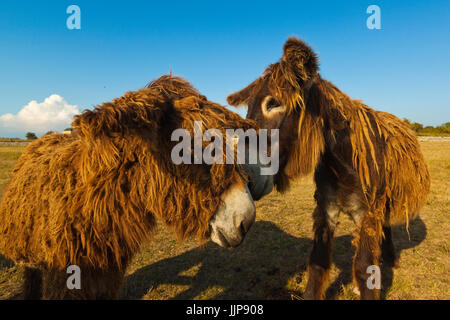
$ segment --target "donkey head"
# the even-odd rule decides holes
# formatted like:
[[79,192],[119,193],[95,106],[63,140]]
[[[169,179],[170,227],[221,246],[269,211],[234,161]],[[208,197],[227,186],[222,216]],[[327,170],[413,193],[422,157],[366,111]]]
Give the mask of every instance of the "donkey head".
[[228,96],[227,100],[230,105],[237,106],[248,105],[247,118],[256,121],[261,129],[279,129],[280,139],[280,171],[285,167],[289,159],[290,150],[295,143],[296,135],[298,128],[301,110],[306,108],[306,102],[309,90],[313,84],[318,74],[318,59],[312,49],[305,42],[293,37],[288,39],[283,48],[283,55],[280,61],[269,66],[260,77],[245,88]]
[[293,37],[288,39],[283,48],[283,55],[280,61],[269,66],[260,77],[245,88],[228,96],[227,100],[230,105],[236,106],[247,105],[248,109],[247,117],[256,121],[260,127],[269,129],[276,128],[282,128],[286,121],[286,115],[290,114],[305,106],[305,97],[314,80],[318,73],[318,59],[312,49],[305,42]]
[[[230,164],[226,162],[228,153],[234,150],[227,151],[227,140],[216,137],[205,140],[207,129],[226,137],[226,129],[252,129],[257,126],[253,121],[243,119],[235,113],[201,95],[189,82],[177,76],[165,75],[153,81],[145,88],[133,92],[129,92],[109,103],[105,103],[76,117],[73,123],[76,133],[91,151],[84,166],[83,175],[87,178],[101,166],[106,172],[116,172],[126,163],[139,168],[136,181],[125,184],[129,189],[136,188],[139,207],[148,208],[182,239],[190,235],[196,235],[201,241],[210,238],[220,245],[226,247],[234,247],[240,244],[255,219],[255,208],[252,196],[258,197],[272,187],[271,179],[252,175],[259,167],[252,167],[253,171],[246,173],[246,168],[234,159]],[[205,135],[200,131],[200,142],[196,136],[196,121],[205,131]],[[208,155],[214,159],[210,162],[197,157],[197,150],[202,157]],[[252,188],[247,186],[248,180],[252,181]],[[255,186],[255,183],[262,183],[263,187]],[[182,132],[182,136],[177,136],[176,132]],[[177,138],[183,138],[181,142]]]

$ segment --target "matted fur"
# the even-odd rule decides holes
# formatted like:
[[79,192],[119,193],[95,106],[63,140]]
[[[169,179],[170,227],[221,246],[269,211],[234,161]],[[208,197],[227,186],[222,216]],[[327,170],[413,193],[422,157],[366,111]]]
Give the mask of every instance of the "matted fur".
[[198,165],[173,165],[170,156],[172,147],[178,142],[171,142],[172,131],[178,128],[185,128],[192,133],[194,120],[202,120],[204,129],[250,128],[255,126],[252,121],[244,120],[234,113],[215,103],[209,101],[186,81],[178,77],[166,75],[152,82],[146,88],[132,92],[76,116],[73,123],[74,131],[72,135],[54,134],[44,136],[29,145],[19,159],[14,169],[12,179],[4,194],[0,207],[0,252],[20,264],[52,270],[63,270],[73,263],[89,270],[101,270],[122,273],[130,259],[136,252],[144,241],[148,240],[155,225],[155,218],[159,218],[182,239],[189,235],[196,235],[201,241],[209,237],[209,221],[219,206],[221,194],[233,183],[246,182],[246,176],[239,165],[228,164]]
[[[350,214],[358,224],[353,243],[356,249],[353,267],[354,278],[363,298],[377,298],[380,290],[369,290],[365,282],[368,276],[366,269],[369,265],[377,265],[383,244],[383,255],[389,259],[388,263],[395,264],[395,255],[391,237],[385,238],[384,228],[390,234],[390,225],[405,223],[408,229],[408,221],[416,216],[430,189],[430,176],[414,132],[402,121],[389,113],[376,111],[365,105],[361,101],[352,99],[318,74],[318,58],[307,44],[297,38],[290,38],[284,46],[282,60],[269,66],[261,76],[245,88],[228,96],[227,100],[232,105],[249,105],[247,118],[255,119],[261,128],[280,129],[280,169],[275,179],[276,188],[282,192],[287,189],[291,180],[315,171],[315,180],[317,188],[315,195],[317,207],[313,215],[315,236],[309,264],[309,278],[305,298],[323,298],[331,264],[332,239],[336,223],[328,210],[330,206],[335,206],[331,213],[338,215],[340,211]],[[280,107],[288,109],[285,113],[271,117],[267,111],[261,112],[263,100],[270,96],[272,100],[271,108]]]

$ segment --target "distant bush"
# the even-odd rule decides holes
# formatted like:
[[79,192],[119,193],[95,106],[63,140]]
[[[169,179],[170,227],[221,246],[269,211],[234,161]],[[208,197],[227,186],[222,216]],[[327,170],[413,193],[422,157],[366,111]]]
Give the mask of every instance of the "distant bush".
[[26,139],[28,140],[32,140],[37,139],[37,138],[36,134],[32,132],[28,132],[26,135]]

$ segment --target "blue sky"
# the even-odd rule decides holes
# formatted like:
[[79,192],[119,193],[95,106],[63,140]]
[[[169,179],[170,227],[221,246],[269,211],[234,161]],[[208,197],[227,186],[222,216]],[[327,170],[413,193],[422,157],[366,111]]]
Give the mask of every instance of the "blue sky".
[[[321,74],[355,99],[362,99],[371,107],[429,125],[436,125],[450,121],[450,103],[448,97],[450,90],[450,1],[284,1],[172,1],[13,1],[0,3],[0,121],[0,136],[22,136],[33,127],[30,115],[41,121],[32,111],[69,105],[64,116],[54,114],[62,122],[74,113],[112,99],[130,90],[138,89],[153,79],[172,70],[190,81],[211,100],[224,104],[227,95],[245,86],[259,76],[266,66],[280,58],[282,45],[289,36],[295,35],[305,40],[319,53]],[[81,9],[81,30],[68,30],[66,26],[66,7],[76,3]],[[381,30],[369,30],[366,26],[366,7],[376,3],[381,9]],[[19,121],[17,113],[26,106],[28,121]],[[56,119],[47,126],[62,126]]]

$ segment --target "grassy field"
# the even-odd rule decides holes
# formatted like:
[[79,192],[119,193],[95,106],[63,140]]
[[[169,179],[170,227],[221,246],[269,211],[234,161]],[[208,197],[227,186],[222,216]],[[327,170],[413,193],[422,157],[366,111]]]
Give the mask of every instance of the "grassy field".
[[[210,242],[200,247],[193,239],[180,244],[161,226],[152,242],[143,247],[128,269],[122,298],[127,299],[290,299],[301,296],[306,284],[305,270],[312,241],[313,184],[309,176],[295,184],[288,193],[282,196],[275,192],[257,203],[257,220],[241,246],[233,250],[225,250]],[[419,219],[410,222],[410,238],[403,226],[394,228],[394,241],[400,258],[400,269],[382,268],[382,297],[386,299],[450,299],[450,141],[422,141],[421,145],[432,177],[431,193]],[[353,252],[350,243],[354,224],[342,214],[335,241],[334,263],[327,299],[357,299],[351,277],[351,260]],[[0,299],[15,299],[20,293],[22,274],[13,263],[0,256]],[[11,169],[24,147],[0,147],[0,195],[2,194],[11,176]]]

